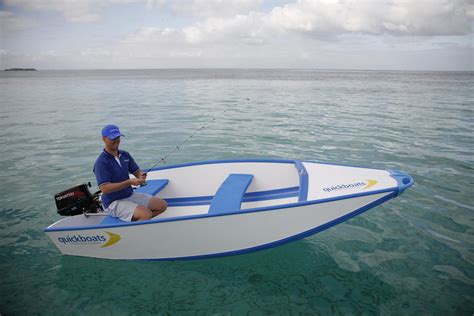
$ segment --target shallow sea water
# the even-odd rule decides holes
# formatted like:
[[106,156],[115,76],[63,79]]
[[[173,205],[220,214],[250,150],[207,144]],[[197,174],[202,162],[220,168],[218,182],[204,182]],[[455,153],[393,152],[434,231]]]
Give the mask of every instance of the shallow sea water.
[[[474,141],[474,72],[400,72],[277,70],[118,70],[114,71],[52,71],[0,73],[0,193],[0,315],[44,314],[131,315],[161,314],[166,315],[333,315],[363,314],[368,315],[472,315],[474,311]],[[62,256],[43,232],[43,228],[60,218],[56,213],[53,194],[80,183],[94,180],[92,166],[102,147],[100,129],[107,123],[117,123],[125,135],[120,147],[131,152],[141,167],[150,167],[178,144],[205,126],[192,140],[167,159],[168,164],[214,159],[257,158],[313,159],[327,162],[404,170],[415,178],[416,184],[401,196],[350,220],[313,236],[282,246],[250,254],[203,260],[166,262],[118,261]]]

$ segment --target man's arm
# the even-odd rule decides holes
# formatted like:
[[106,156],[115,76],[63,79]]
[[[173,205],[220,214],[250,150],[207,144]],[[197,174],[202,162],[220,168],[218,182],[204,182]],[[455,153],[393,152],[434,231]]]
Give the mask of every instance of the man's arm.
[[123,189],[128,187],[132,185],[134,186],[138,186],[144,183],[146,179],[142,178],[132,178],[134,179],[129,179],[122,182],[114,183],[104,183],[99,186],[99,187],[102,192],[102,193],[107,194],[115,192]]

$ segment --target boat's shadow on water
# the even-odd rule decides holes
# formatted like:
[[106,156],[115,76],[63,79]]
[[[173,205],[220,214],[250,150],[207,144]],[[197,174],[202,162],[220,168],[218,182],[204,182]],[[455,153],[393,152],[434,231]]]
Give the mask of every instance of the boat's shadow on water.
[[[273,313],[307,312],[313,313],[380,312],[380,307],[395,296],[395,289],[368,271],[353,272],[341,269],[326,251],[303,240],[283,246],[249,254],[211,259],[184,261],[116,261],[64,256],[58,279],[58,286],[69,293],[71,308],[87,313],[113,313],[162,314],[197,313],[209,314],[230,312],[234,314]],[[339,310],[340,306],[345,306],[343,310]]]

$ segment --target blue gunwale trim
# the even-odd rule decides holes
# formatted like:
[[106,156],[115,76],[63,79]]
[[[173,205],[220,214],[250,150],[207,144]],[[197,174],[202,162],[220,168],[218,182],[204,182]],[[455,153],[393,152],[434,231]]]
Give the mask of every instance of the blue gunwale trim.
[[298,201],[301,202],[307,201],[308,189],[308,174],[306,169],[302,162],[298,160],[294,161],[296,167],[298,171],[299,181],[300,182],[299,197]]
[[359,197],[391,192],[398,193],[398,187],[394,187],[386,189],[369,192],[360,193],[324,199],[307,201],[298,202],[266,207],[253,208],[241,210],[237,212],[231,212],[223,214],[211,214],[207,213],[187,216],[147,220],[149,221],[129,222],[112,225],[78,226],[51,228],[47,228],[43,229],[44,232],[59,231],[67,231],[88,230],[108,228],[112,228],[134,226],[156,224],[164,222],[170,222],[188,220],[193,220],[219,216],[236,216],[247,213],[269,211],[281,209],[291,208],[315,204],[329,203],[330,202]]

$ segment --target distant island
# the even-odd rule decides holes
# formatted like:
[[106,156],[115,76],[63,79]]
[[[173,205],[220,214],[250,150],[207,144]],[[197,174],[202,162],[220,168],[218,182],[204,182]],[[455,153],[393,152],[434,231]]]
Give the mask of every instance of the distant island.
[[32,68],[10,68],[8,69],[3,70],[5,71],[37,71],[36,69]]

